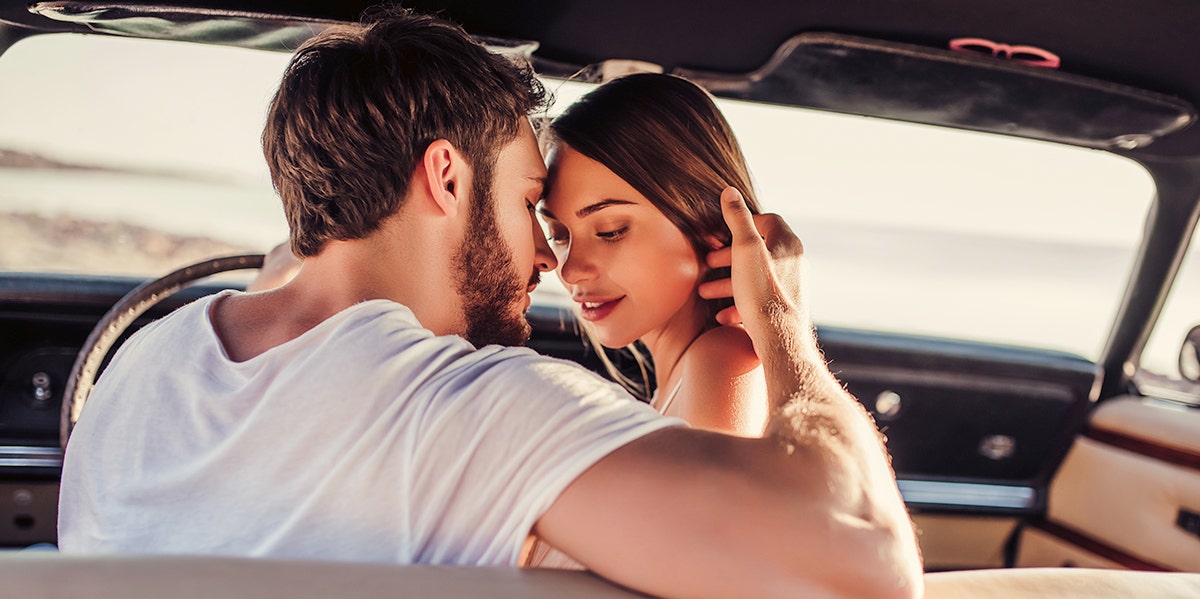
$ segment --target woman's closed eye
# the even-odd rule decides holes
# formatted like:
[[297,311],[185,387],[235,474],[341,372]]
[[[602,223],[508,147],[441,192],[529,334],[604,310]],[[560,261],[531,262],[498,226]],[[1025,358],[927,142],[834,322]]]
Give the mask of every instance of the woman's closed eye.
[[[565,245],[570,241],[570,233],[564,229],[559,229],[551,226],[547,240],[550,244]],[[596,237],[608,242],[616,241],[624,237],[629,229],[628,225],[613,230],[605,231],[597,231],[595,234]]]
[[628,232],[629,228],[628,226],[623,226],[616,229],[608,231],[597,231],[596,236],[606,241],[612,242],[621,239]]

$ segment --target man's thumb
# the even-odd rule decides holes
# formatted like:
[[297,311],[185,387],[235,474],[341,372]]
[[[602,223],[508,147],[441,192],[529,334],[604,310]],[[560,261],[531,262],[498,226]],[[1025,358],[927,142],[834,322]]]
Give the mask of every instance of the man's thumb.
[[732,234],[733,243],[743,240],[752,239],[760,236],[754,223],[752,214],[747,206],[741,193],[735,188],[731,186],[724,189],[721,196],[721,203],[724,219]]

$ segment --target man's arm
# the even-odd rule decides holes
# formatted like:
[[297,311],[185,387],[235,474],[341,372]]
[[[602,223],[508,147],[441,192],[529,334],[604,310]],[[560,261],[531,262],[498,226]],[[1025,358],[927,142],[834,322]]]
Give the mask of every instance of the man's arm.
[[825,366],[800,296],[802,245],[778,217],[750,215],[739,193],[727,191],[721,198],[733,236],[731,247],[710,255],[710,266],[732,265],[732,279],[711,284],[703,293],[716,296],[731,289],[737,306],[722,313],[722,322],[743,322],[764,365],[773,413],[762,439],[742,439],[690,429],[669,429],[653,433],[616,450],[576,479],[538,522],[536,532],[601,575],[637,590],[667,597],[920,597],[922,590],[921,566],[914,534],[877,431],[861,406],[842,388]]

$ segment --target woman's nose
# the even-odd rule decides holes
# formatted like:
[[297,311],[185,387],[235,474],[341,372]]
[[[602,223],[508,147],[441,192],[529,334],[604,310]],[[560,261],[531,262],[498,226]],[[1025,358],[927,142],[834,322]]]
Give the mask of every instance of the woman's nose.
[[565,248],[559,252],[559,278],[564,282],[570,284],[577,284],[595,277],[594,266],[582,249],[572,245]]

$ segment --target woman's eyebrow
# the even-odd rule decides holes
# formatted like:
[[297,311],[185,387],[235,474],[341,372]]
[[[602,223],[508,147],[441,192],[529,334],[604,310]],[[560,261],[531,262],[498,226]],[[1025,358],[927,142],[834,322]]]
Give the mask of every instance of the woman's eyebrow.
[[583,218],[604,208],[614,205],[636,205],[635,202],[617,199],[605,199],[582,208],[575,213],[576,218]]
[[[616,199],[605,199],[586,206],[575,212],[576,218],[583,218],[612,205],[636,205],[636,203],[631,201]],[[545,217],[556,220],[561,220],[550,211],[543,206],[538,207],[538,212]]]

